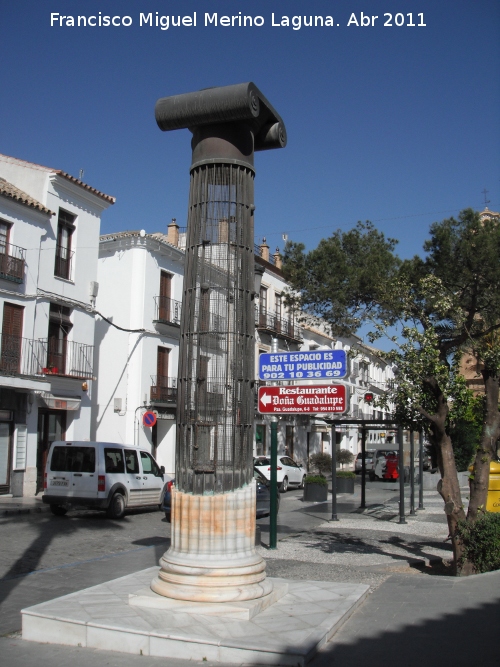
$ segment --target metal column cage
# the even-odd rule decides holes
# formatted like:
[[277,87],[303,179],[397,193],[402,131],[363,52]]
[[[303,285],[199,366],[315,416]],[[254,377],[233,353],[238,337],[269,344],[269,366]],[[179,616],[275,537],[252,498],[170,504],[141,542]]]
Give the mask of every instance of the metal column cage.
[[231,491],[249,482],[252,477],[253,430],[254,338],[253,294],[254,290],[253,224],[254,174],[252,167],[239,163],[206,163],[192,167],[187,231],[186,256],[179,365],[176,470],[176,486],[182,491],[198,493]]

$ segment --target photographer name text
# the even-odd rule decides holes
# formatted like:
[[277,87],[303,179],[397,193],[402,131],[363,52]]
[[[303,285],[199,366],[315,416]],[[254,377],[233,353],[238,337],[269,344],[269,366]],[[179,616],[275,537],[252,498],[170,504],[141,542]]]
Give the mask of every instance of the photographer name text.
[[343,21],[330,15],[297,15],[291,16],[272,13],[267,21],[262,15],[243,15],[241,11],[234,15],[221,15],[212,12],[196,13],[181,15],[162,15],[158,12],[140,13],[135,20],[130,15],[106,15],[100,12],[94,15],[68,15],[52,12],[50,16],[50,26],[56,28],[127,28],[135,25],[146,28],[157,28],[163,31],[181,27],[230,28],[259,28],[265,26],[288,28],[297,31],[304,28],[363,27],[426,27],[423,13],[386,13],[379,15],[372,15],[361,12],[352,14]]

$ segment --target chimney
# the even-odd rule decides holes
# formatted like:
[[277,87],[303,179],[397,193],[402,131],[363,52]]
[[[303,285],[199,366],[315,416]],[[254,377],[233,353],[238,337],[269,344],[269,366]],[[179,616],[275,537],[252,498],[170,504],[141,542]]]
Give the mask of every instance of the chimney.
[[276,268],[281,269],[282,267],[282,259],[280,253],[279,248],[277,247],[275,252],[273,256],[274,256],[274,263],[276,267]]
[[179,242],[179,227],[176,222],[176,218],[172,218],[171,222],[167,228],[167,242],[178,248]]
[[269,262],[269,246],[268,246],[265,238],[263,238],[263,240],[260,246],[260,254],[262,258],[263,259],[268,262]]

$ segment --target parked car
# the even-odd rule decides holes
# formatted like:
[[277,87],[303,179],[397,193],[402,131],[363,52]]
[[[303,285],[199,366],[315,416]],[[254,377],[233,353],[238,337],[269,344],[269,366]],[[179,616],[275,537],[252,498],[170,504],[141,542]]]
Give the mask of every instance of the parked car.
[[[256,481],[256,519],[270,515],[270,482],[256,469],[254,469],[254,478]],[[167,484],[165,493],[163,498],[162,509],[165,513],[165,517],[169,522],[171,519],[171,490],[174,480],[170,480]],[[278,508],[279,508],[280,497],[278,492],[277,500]]]
[[164,467],[160,468],[153,457],[147,452],[131,446],[115,443],[80,441],[56,441],[50,446],[44,476],[44,490],[41,501],[50,505],[51,512],[56,515],[64,515],[71,507],[105,510],[110,518],[118,519],[123,517],[128,508],[161,506],[168,482],[164,473]]
[[[365,452],[365,467],[366,471],[373,469],[373,459],[376,449],[366,449]],[[355,462],[355,473],[360,473],[362,469],[362,454],[360,451],[357,455]]]
[[[307,474],[306,469],[292,460],[290,457],[284,456],[278,457],[277,474],[277,478],[278,486],[281,492],[286,492],[290,486],[294,486],[300,489],[304,487],[305,478]],[[254,458],[254,466],[266,479],[270,480],[271,468],[271,462],[269,457],[262,456]]]

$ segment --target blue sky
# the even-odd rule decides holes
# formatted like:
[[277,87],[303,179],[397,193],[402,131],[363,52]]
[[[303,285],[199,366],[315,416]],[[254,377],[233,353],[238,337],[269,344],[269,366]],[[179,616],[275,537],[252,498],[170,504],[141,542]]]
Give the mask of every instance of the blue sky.
[[[383,232],[400,240],[399,251],[403,257],[419,252],[431,222],[448,217],[469,206],[482,210],[486,187],[490,210],[500,210],[500,3],[496,0],[388,0],[340,1],[312,0],[191,0],[164,2],[152,0],[17,0],[0,8],[0,48],[2,64],[1,142],[0,152],[67,171],[76,177],[83,168],[85,182],[117,197],[117,203],[103,215],[102,233],[131,229],[164,230],[172,217],[185,226],[189,183],[190,135],[187,130],[162,134],[154,121],[154,105],[158,97],[253,80],[283,117],[289,135],[286,149],[256,154],[256,241],[266,235],[271,248],[283,245],[282,234],[311,248],[337,228],[348,229],[359,220],[371,219]],[[88,16],[98,13],[133,17],[133,26],[113,28],[50,27],[50,13]],[[282,16],[332,15],[339,26],[295,29],[270,25],[273,11],[276,20]],[[203,27],[204,12],[233,15],[264,16],[264,27]],[[197,11],[198,27],[160,28],[139,25],[140,13],[189,16]],[[402,14],[406,24],[412,12],[414,23],[425,22],[426,27],[384,26],[384,14]],[[373,27],[346,26],[352,13],[361,14],[379,16]]]

